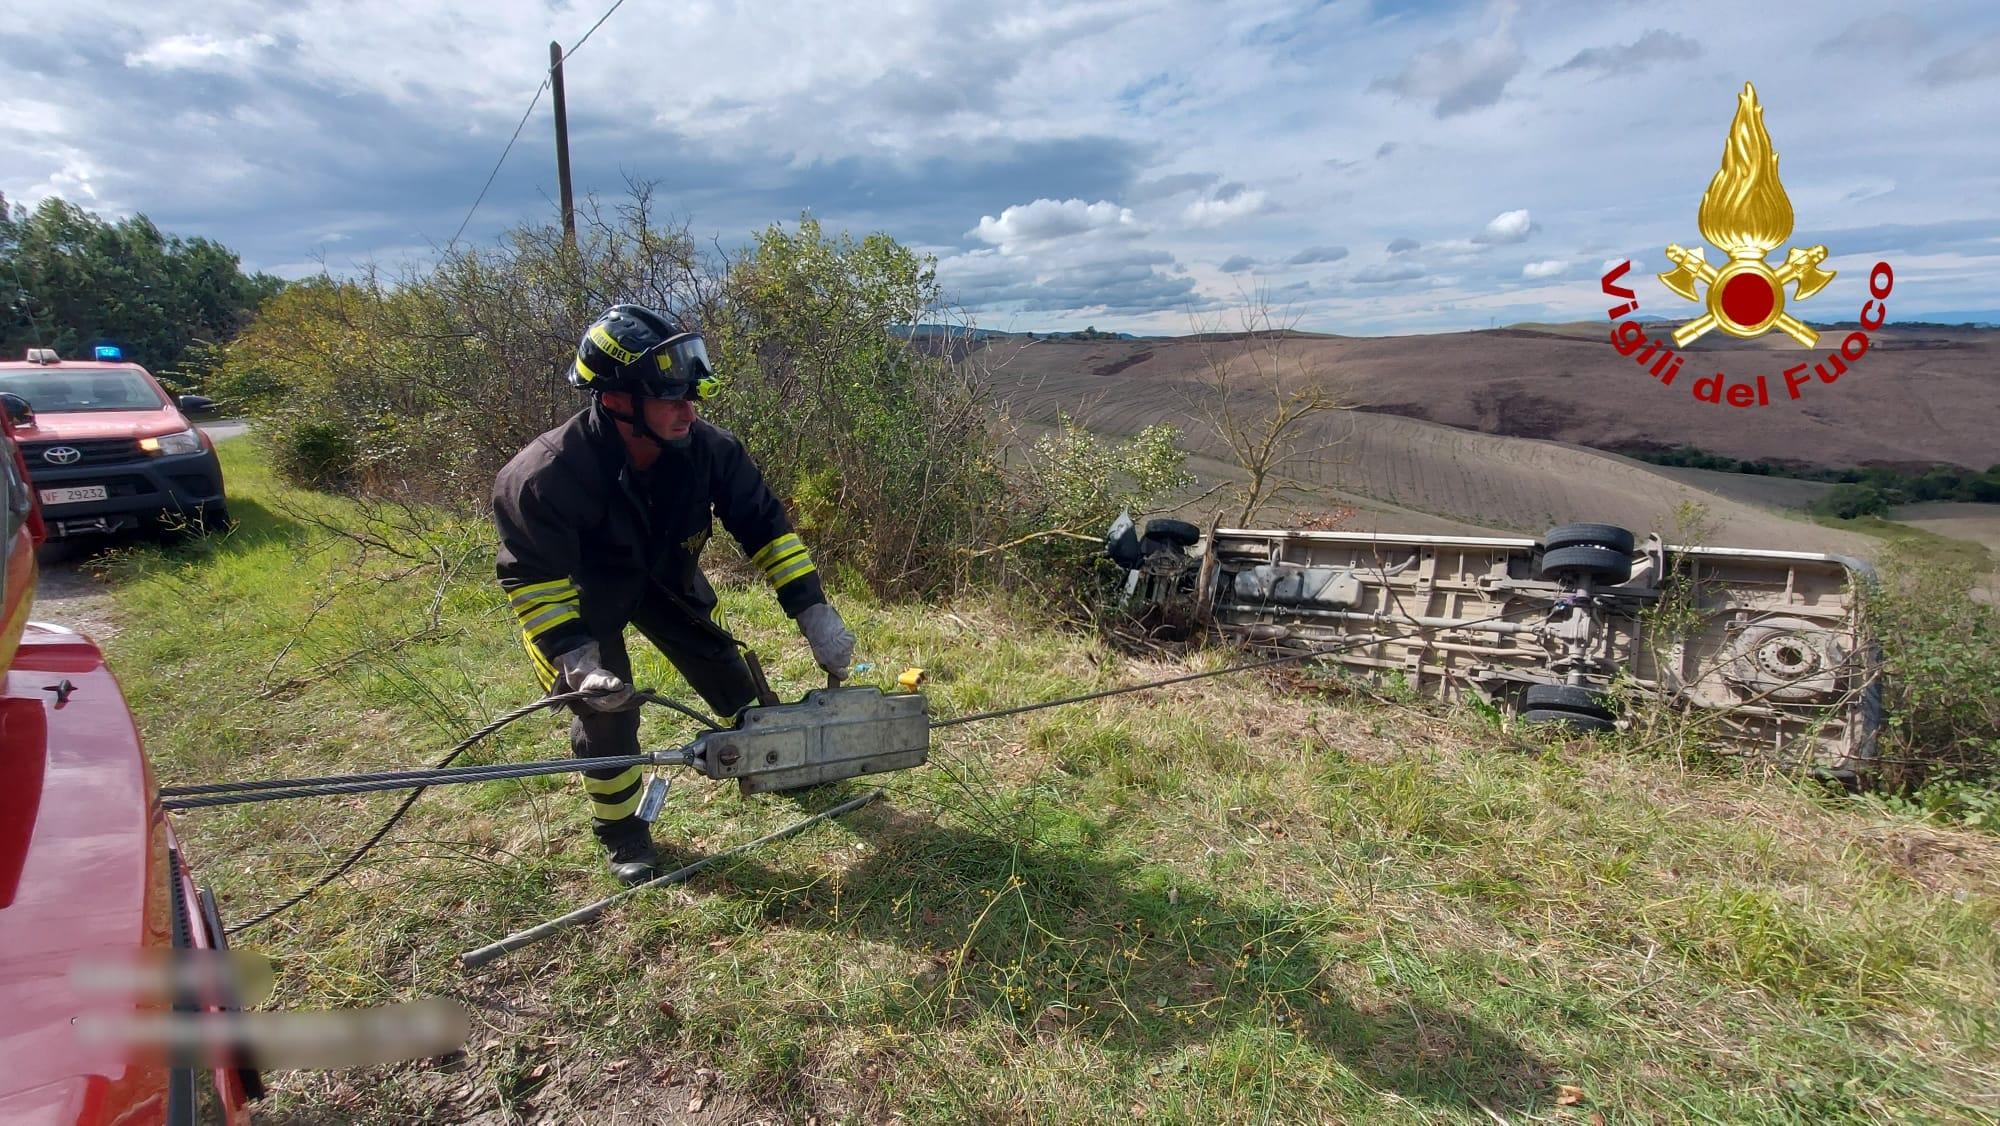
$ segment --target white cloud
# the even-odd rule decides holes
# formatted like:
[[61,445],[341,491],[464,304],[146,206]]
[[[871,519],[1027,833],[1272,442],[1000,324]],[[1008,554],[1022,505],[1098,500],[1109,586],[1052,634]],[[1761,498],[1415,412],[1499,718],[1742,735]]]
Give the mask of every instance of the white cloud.
[[1145,228],[1138,223],[1130,210],[1104,200],[1089,204],[1080,199],[1054,200],[1044,198],[1022,205],[1009,206],[997,217],[986,215],[966,234],[1010,254],[1025,246],[1084,235],[1107,235],[1117,237],[1133,237],[1145,234]]
[[1516,209],[1497,214],[1486,226],[1482,233],[1475,236],[1473,241],[1488,244],[1501,244],[1516,243],[1525,240],[1534,229],[1529,209]]
[[198,69],[245,61],[260,51],[274,45],[276,41],[272,35],[260,32],[236,38],[221,38],[204,33],[178,34],[156,41],[139,51],[125,55],[125,66],[166,70]]
[[1545,279],[1563,274],[1568,268],[1568,264],[1561,259],[1548,259],[1525,264],[1522,269],[1522,277],[1528,279]]
[[1992,36],[1932,62],[1924,71],[1924,79],[1934,85],[1974,81],[2000,76],[2000,36]]
[[1200,199],[1188,205],[1182,214],[1182,221],[1189,226],[1200,228],[1215,227],[1254,215],[1266,209],[1267,197],[1260,189],[1240,190],[1229,196]]

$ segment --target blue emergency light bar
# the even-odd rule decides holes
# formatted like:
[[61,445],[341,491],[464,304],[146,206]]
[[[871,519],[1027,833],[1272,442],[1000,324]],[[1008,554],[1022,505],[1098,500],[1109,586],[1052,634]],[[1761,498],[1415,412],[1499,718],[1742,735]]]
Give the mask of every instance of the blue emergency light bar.
[[110,345],[97,345],[94,350],[95,359],[100,362],[117,362],[122,360],[122,352],[119,347]]

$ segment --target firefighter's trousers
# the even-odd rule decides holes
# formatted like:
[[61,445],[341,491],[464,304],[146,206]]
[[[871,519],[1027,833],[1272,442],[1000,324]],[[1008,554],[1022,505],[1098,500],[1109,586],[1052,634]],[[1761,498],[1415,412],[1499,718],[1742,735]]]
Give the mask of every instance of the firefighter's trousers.
[[[633,612],[631,624],[671,662],[717,716],[725,720],[757,699],[756,684],[737,646],[711,624],[691,620],[685,610],[663,598],[643,598]],[[576,757],[623,756],[639,754],[640,708],[603,713],[580,703],[572,705],[571,743]],[[584,771],[583,776],[599,837],[629,831],[642,796],[643,771],[636,766],[612,771]],[[593,627],[604,668],[631,684],[632,666],[623,628]]]

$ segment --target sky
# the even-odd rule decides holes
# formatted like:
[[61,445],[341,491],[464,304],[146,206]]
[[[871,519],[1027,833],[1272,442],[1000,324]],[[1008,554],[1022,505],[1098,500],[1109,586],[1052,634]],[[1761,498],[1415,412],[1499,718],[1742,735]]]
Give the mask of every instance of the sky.
[[[1632,258],[1644,316],[1689,317],[1696,309],[1655,282],[1668,242],[1699,243],[1696,214],[1745,81],[1755,82],[1797,219],[1790,245],[1826,244],[1836,281],[1793,311],[1812,320],[1854,319],[1875,260],[1895,268],[1891,319],[2000,320],[2000,4],[1813,3],[1213,3],[1170,0],[1064,3],[627,0],[564,64],[576,190],[613,204],[633,178],[656,182],[656,201],[704,240],[738,248],[757,230],[810,212],[831,229],[885,233],[933,257],[949,298],[981,327],[1019,331],[1085,328],[1166,334],[1236,324],[1258,305],[1303,329],[1354,334],[1431,332],[1606,315],[1598,280],[1608,262]],[[0,40],[0,193],[22,205],[56,194],[109,217],[143,212],[170,232],[218,238],[254,267],[290,277],[376,265],[422,268],[465,222],[464,239],[490,244],[510,223],[551,220],[556,192],[550,99],[541,97],[478,210],[466,216],[545,74],[550,40],[577,46],[610,0],[301,0],[280,5],[218,0],[16,0]]]

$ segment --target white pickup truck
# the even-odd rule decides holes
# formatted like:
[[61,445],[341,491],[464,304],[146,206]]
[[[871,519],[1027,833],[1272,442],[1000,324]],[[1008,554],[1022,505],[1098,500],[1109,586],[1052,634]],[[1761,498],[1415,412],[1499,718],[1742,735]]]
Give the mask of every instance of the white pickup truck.
[[1670,545],[1605,523],[1555,527],[1539,540],[1219,528],[1154,518],[1142,533],[1123,517],[1107,537],[1107,554],[1129,572],[1123,596],[1134,609],[1223,634],[1266,651],[1314,651],[1376,681],[1394,678],[1447,699],[1476,697],[1515,715],[1520,722],[1610,731],[1641,706],[1666,705],[1720,745],[1850,782],[1872,772],[1881,710],[1880,658],[1865,633],[1860,592],[1873,572],[1861,561],[1821,554]]

